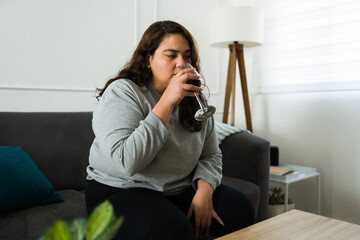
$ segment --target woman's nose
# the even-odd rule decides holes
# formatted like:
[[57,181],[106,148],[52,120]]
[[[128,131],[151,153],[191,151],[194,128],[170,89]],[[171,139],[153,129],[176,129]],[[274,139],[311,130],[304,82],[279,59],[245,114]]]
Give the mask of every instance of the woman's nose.
[[176,66],[178,67],[183,66],[186,62],[184,58],[182,57],[178,57]]

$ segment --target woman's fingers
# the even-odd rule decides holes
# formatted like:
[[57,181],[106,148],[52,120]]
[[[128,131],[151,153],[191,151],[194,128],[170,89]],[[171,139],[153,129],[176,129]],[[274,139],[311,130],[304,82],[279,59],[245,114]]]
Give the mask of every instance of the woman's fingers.
[[195,219],[195,235],[197,238],[206,234],[206,236],[208,236],[210,231],[211,223],[211,217],[210,220],[210,226],[208,219],[203,219],[199,217]]
[[205,234],[207,236],[209,236],[211,226],[212,218],[208,218],[207,223]]
[[201,218],[196,216],[195,217],[195,235],[198,239],[199,236],[201,236]]
[[198,92],[202,91],[202,88],[200,87],[194,86],[196,85],[188,84],[184,84],[184,90],[191,92]]
[[201,77],[197,74],[193,73],[194,68],[186,68],[188,69],[183,69],[174,74],[174,76],[176,76],[180,78],[183,82],[186,82],[186,80],[191,79],[198,79]]
[[[199,217],[195,217],[195,234],[197,238],[202,235],[209,236],[211,228],[212,220],[212,218],[203,219]],[[223,227],[224,225],[224,224],[220,217],[217,215],[215,211],[213,211],[213,218],[217,220]]]
[[223,227],[224,225],[224,224],[222,220],[217,214],[214,210],[213,210],[212,218],[207,218],[209,219],[205,220],[204,218],[200,224],[200,226],[199,231],[197,237],[201,236],[205,233],[206,236],[209,236],[212,222],[212,219],[213,218],[217,220]]
[[196,68],[189,68],[179,69],[177,68],[174,74],[177,75],[178,74],[182,75],[181,74],[193,72],[195,69]]
[[187,68],[185,69],[181,69],[177,72],[174,75],[172,81],[175,81],[170,85],[177,85],[179,89],[180,87],[182,90],[182,97],[192,97],[194,96],[193,92],[200,92],[203,90],[200,87],[192,84],[186,83],[189,79],[198,79],[201,77],[193,72],[195,68]]
[[224,225],[224,224],[222,220],[217,214],[214,210],[213,212],[213,216],[212,217],[218,221],[223,227]]

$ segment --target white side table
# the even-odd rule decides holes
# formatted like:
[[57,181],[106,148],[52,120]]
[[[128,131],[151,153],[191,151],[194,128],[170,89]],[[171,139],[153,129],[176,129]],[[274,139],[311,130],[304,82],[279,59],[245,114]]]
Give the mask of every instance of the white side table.
[[286,164],[279,164],[279,166],[282,166],[287,167],[294,171],[293,173],[283,176],[279,176],[270,174],[270,182],[273,182],[278,183],[284,186],[285,188],[285,205],[284,203],[285,212],[288,211],[288,189],[290,184],[296,182],[303,181],[303,180],[315,177],[317,178],[317,189],[318,195],[317,193],[318,203],[318,214],[320,214],[320,173],[316,171],[318,170],[316,168],[306,167],[296,165]]

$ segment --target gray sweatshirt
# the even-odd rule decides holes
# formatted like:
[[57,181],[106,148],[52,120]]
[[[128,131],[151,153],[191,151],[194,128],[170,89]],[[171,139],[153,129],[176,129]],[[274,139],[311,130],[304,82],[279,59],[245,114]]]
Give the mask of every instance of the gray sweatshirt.
[[196,189],[195,180],[201,178],[211,184],[214,189],[219,185],[222,177],[222,156],[216,139],[214,119],[210,118],[204,121],[201,132],[190,132],[184,129],[179,121],[179,106],[174,107],[168,126],[164,126],[161,121],[151,110],[159,100],[161,96],[152,84],[148,87],[140,87],[130,80],[123,79],[112,82],[106,90],[100,100],[93,114],[92,126],[95,138],[90,150],[89,163],[87,170],[89,180],[93,179],[101,183],[115,187],[124,188],[142,187],[159,191],[166,195],[173,195],[179,193],[192,184]]

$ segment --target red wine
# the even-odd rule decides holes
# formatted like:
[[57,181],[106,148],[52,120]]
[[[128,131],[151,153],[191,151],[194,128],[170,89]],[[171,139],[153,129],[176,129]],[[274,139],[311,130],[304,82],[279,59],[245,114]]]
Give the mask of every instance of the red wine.
[[201,81],[198,79],[189,79],[185,82],[188,84],[190,84],[200,87],[201,85]]

